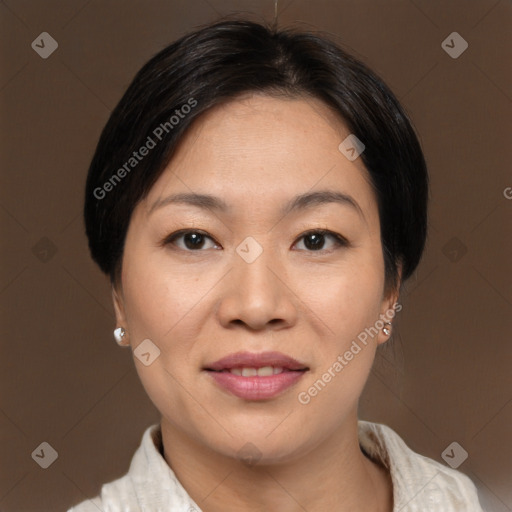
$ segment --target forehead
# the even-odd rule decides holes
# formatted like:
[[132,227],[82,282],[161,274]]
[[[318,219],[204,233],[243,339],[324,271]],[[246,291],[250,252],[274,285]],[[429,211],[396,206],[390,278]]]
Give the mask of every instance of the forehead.
[[281,203],[292,196],[316,189],[332,189],[355,196],[361,207],[370,210],[375,209],[375,200],[368,173],[360,157],[351,162],[339,151],[338,146],[350,133],[340,118],[321,101],[311,98],[278,98],[261,95],[250,95],[212,108],[195,121],[184,136],[173,158],[145,199],[146,205],[152,204],[171,192],[206,193],[221,197],[228,203],[254,206],[255,202],[261,207],[273,202]]

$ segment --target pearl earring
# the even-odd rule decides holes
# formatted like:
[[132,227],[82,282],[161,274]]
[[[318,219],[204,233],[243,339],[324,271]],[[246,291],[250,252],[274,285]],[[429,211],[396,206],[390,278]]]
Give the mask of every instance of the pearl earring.
[[116,341],[119,346],[125,346],[122,342],[124,337],[126,333],[125,329],[121,327],[119,327],[114,330],[114,337]]
[[[391,333],[391,326],[392,326],[391,322],[385,322],[382,330],[385,335],[389,336]],[[389,327],[385,327],[388,325],[389,325]]]

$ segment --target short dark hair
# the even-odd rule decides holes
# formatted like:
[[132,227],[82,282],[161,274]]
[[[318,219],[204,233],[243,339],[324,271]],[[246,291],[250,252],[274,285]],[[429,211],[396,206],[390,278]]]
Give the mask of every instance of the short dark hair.
[[[374,72],[325,36],[291,29],[281,30],[246,20],[231,20],[214,23],[182,37],[159,52],[142,67],[115,108],[101,134],[87,177],[84,216],[91,257],[115,284],[119,280],[125,238],[133,210],[145,196],[168,164],[185,132],[195,119],[212,107],[251,92],[295,98],[312,97],[321,100],[337,114],[347,127],[366,147],[361,157],[369,174],[377,197],[387,290],[395,288],[399,282],[398,268],[402,267],[402,281],[406,280],[418,265],[424,248],[427,231],[428,174],[422,150],[408,116],[388,87]],[[144,146],[144,158],[136,158],[133,153]]]

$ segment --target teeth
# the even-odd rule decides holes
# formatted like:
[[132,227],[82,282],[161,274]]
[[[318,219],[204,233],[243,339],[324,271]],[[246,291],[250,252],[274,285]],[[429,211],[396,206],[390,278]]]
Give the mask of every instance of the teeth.
[[233,368],[229,370],[232,374],[245,377],[251,377],[256,376],[263,377],[275,375],[279,374],[283,372],[283,367],[278,367],[266,366],[257,369],[255,368],[250,368],[246,367],[242,368]]
[[269,376],[273,375],[273,367],[269,366],[265,366],[267,367],[262,367],[257,370],[257,375],[260,376]]

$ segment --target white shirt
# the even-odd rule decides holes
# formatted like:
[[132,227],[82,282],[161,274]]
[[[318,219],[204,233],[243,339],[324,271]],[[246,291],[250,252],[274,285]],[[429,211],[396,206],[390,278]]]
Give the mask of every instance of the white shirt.
[[[475,486],[467,476],[426,457],[413,452],[393,430],[384,425],[360,420],[358,424],[359,430],[359,442],[364,452],[374,460],[384,465],[390,472],[393,484],[394,512],[483,512],[479,503]],[[201,508],[189,496],[162,455],[162,443],[160,425],[156,424],[147,428],[143,434],[141,444],[133,456],[129,470],[126,475],[101,487],[101,495],[70,508],[68,512],[201,512]]]

